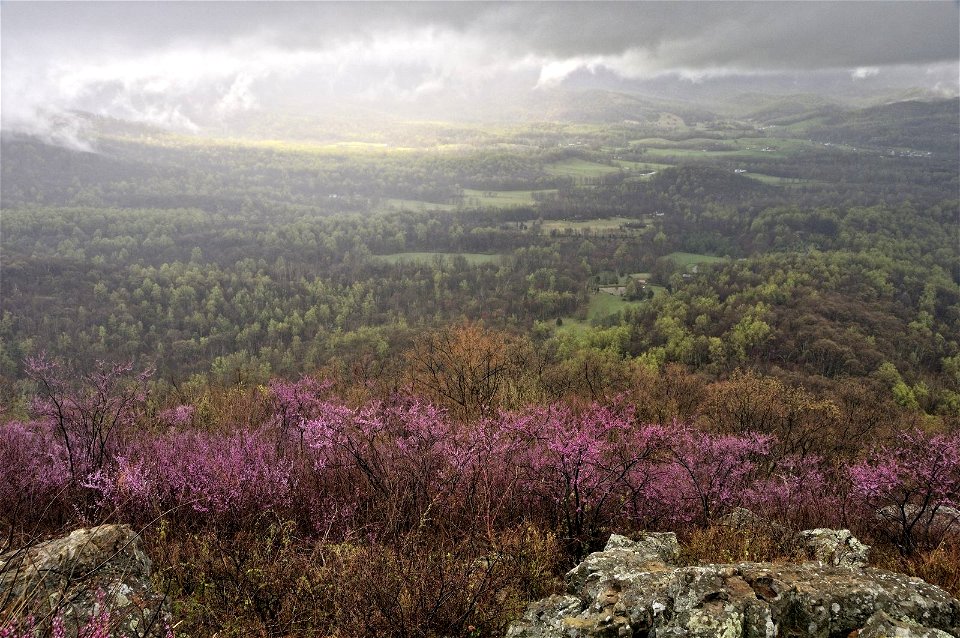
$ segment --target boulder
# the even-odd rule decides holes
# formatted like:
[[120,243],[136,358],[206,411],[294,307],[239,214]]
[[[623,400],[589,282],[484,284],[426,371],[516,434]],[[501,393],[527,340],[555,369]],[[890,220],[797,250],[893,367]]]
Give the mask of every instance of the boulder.
[[579,591],[602,575],[614,575],[622,580],[629,579],[635,571],[647,571],[652,564],[668,565],[674,563],[679,553],[679,545],[675,533],[654,533],[649,532],[642,534],[636,541],[614,533],[608,541],[603,552],[594,552],[567,574],[568,587],[572,591]]
[[648,638],[770,638],[786,636],[794,638],[832,638],[856,631],[885,631],[888,626],[915,632],[904,636],[935,638],[960,635],[960,603],[942,589],[915,578],[874,568],[852,568],[833,561],[797,564],[751,563],[674,566],[675,548],[669,536],[648,534],[634,542],[616,535],[603,552],[594,553],[567,574],[568,592],[531,604],[522,619],[512,624],[507,635],[511,638],[557,638],[641,636]]
[[798,536],[810,559],[816,560],[824,564],[854,568],[865,567],[868,563],[870,547],[861,542],[847,529],[836,530],[823,528],[801,531]]
[[925,628],[909,620],[895,620],[881,610],[872,616],[858,633],[856,638],[953,638],[950,634],[938,629]]
[[169,608],[164,597],[155,592],[151,578],[151,561],[144,551],[142,539],[127,525],[104,525],[76,530],[66,536],[0,555],[0,617],[25,619],[31,616],[41,622],[41,630],[56,615],[62,619],[66,635],[74,635],[95,615],[109,611],[111,637],[116,638],[158,638],[165,635],[170,619]]
[[745,508],[738,507],[720,519],[720,524],[738,531],[759,533],[779,538],[783,544],[795,548],[809,560],[815,560],[829,565],[842,566],[854,568],[867,566],[868,562],[870,547],[862,543],[847,529],[838,530],[823,528],[795,532],[780,524],[765,518]]

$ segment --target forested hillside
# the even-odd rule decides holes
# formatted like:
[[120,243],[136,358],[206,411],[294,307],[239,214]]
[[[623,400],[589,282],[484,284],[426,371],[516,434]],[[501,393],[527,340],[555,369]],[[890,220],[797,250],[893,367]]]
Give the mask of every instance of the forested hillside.
[[499,636],[528,601],[558,590],[558,575],[615,531],[678,530],[689,561],[785,558],[791,551],[774,537],[732,532],[719,521],[741,506],[789,527],[847,526],[876,546],[875,564],[902,570],[959,591],[960,547],[936,517],[960,504],[960,220],[956,99],[856,108],[798,98],[761,100],[744,116],[658,111],[662,103],[605,97],[579,121],[484,125],[394,121],[364,142],[358,130],[306,118],[249,122],[249,131],[313,131],[298,138],[190,136],[88,115],[93,151],[70,150],[19,134],[3,135],[0,301],[0,528],[13,545],[83,521],[128,521],[141,528],[180,622],[175,635]]
[[[726,129],[657,130],[653,124],[523,126],[488,133],[502,144],[478,143],[475,130],[451,128],[445,147],[423,147],[420,128],[398,129],[396,140],[416,146],[357,146],[201,140],[94,119],[103,134],[95,153],[71,151],[22,137],[5,138],[3,171],[3,263],[0,371],[11,383],[23,377],[23,359],[42,350],[85,367],[98,359],[132,359],[170,379],[264,382],[273,375],[295,376],[362,357],[389,369],[420,331],[468,320],[536,340],[546,362],[557,367],[576,352],[600,351],[624,363],[639,359],[654,367],[673,362],[718,379],[743,366],[814,385],[845,378],[872,378],[883,365],[900,371],[927,413],[949,415],[956,411],[958,341],[957,156],[946,152],[901,153],[821,145],[783,130],[770,139],[744,121]],[[899,130],[943,130],[938,139],[949,140],[954,101],[848,112],[843,122],[893,118]]]

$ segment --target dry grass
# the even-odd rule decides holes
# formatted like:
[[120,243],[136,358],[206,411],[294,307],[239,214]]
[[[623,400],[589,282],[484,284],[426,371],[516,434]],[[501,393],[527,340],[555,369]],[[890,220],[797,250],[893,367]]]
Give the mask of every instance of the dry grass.
[[[682,535],[680,564],[693,565],[704,563],[766,562],[801,562],[807,559],[802,548],[791,534],[779,526],[737,528],[721,524],[715,524],[703,529],[694,529]],[[864,537],[864,541],[875,543],[870,549],[870,566],[921,578],[927,582],[941,587],[956,597],[960,596],[960,538],[955,536],[944,540],[936,547],[904,556],[890,543]]]
[[153,554],[164,584],[171,588],[176,606],[173,614],[182,621],[177,631],[192,635],[285,637],[334,636],[345,638],[368,636],[503,636],[509,622],[520,615],[528,602],[559,591],[562,553],[557,537],[528,526],[499,532],[495,538],[450,540],[420,529],[389,545],[371,540],[328,542],[298,538],[292,524],[274,524],[265,529],[237,533],[230,538],[216,532],[197,534],[169,534],[154,538]]
[[877,567],[918,577],[930,583],[940,586],[955,597],[960,597],[960,537],[955,536],[943,540],[940,544],[932,549],[919,551],[909,556],[904,556],[891,546],[878,545],[873,547],[871,553],[871,565]]
[[681,549],[680,564],[691,565],[703,563],[772,562],[793,562],[803,560],[803,551],[792,535],[783,533],[783,529],[773,525],[765,527],[755,526],[740,528],[716,523],[706,528],[694,529],[681,536]]

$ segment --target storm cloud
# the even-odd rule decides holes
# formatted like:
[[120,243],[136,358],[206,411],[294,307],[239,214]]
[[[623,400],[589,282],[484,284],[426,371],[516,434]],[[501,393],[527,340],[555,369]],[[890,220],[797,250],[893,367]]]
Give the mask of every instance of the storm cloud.
[[890,2],[448,3],[404,3],[6,2],[2,3],[2,126],[38,133],[63,121],[73,109],[191,130],[212,119],[264,106],[281,95],[304,101],[346,97],[376,101],[425,99],[431,96],[494,96],[505,87],[521,90],[560,86],[583,71],[633,82],[671,75],[691,81],[735,75],[820,74],[833,71],[850,82],[890,81],[955,92],[960,43],[956,2]]

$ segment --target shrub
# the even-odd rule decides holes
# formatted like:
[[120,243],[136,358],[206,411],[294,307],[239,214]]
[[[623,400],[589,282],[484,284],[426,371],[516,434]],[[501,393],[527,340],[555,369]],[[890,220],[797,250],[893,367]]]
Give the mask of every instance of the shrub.
[[121,437],[129,431],[143,410],[147,394],[146,383],[151,374],[148,370],[131,379],[132,364],[109,365],[99,361],[91,373],[79,373],[41,355],[27,359],[25,363],[26,374],[36,384],[36,394],[31,403],[31,410],[37,420],[50,424],[63,443],[71,477],[75,483],[82,482],[90,472],[96,472],[117,453]]
[[853,492],[865,520],[876,520],[883,525],[879,531],[888,535],[903,554],[910,554],[920,547],[931,547],[937,544],[950,529],[956,529],[960,524],[956,510],[960,505],[960,432],[930,436],[918,430],[902,433],[895,443],[877,448],[866,459],[851,466],[849,472]]
[[47,519],[55,520],[69,503],[70,474],[66,449],[56,438],[50,426],[42,422],[25,423],[14,421],[0,424],[0,520],[5,528],[39,526]]
[[273,510],[281,511],[290,505],[294,497],[296,480],[291,461],[280,456],[267,435],[260,431],[241,430],[226,434],[189,431],[177,431],[154,437],[147,434],[131,445],[108,466],[92,474],[85,483],[99,493],[102,505],[127,520],[143,523],[162,513],[176,510],[181,519],[202,518],[221,525],[240,525],[245,517]]
[[672,502],[673,523],[683,525],[693,522],[705,525],[743,503],[761,472],[761,463],[770,452],[775,440],[772,436],[752,433],[740,435],[712,435],[685,427],[678,427],[671,435],[670,450],[672,462],[663,468],[658,478],[661,502],[665,508]]

